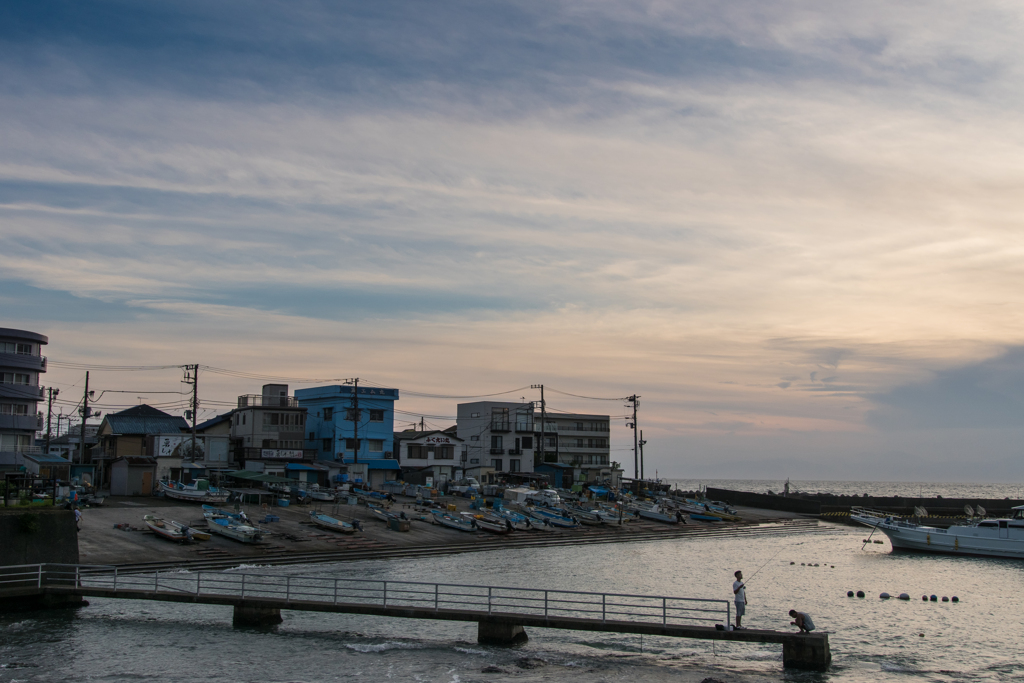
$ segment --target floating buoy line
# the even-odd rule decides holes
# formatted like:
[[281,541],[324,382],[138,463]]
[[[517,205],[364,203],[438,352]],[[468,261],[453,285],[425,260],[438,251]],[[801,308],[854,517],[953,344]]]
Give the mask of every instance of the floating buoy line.
[[[879,596],[880,599],[887,600],[895,597],[900,600],[908,601],[911,599],[908,593],[901,593],[896,597],[887,592],[882,592]],[[855,592],[852,590],[847,590],[847,597],[865,598],[865,593],[862,589]],[[959,597],[955,595],[951,597],[945,596],[941,597],[941,603],[947,603],[945,602],[960,603]],[[922,595],[922,601],[927,602],[936,602],[940,601],[938,595]]]

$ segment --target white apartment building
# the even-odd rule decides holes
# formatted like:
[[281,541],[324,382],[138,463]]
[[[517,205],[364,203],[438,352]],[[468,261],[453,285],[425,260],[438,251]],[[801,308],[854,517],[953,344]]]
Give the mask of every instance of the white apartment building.
[[457,408],[457,436],[464,441],[460,456],[464,470],[467,474],[475,470],[479,472],[490,470],[497,475],[505,473],[534,473],[534,408],[532,403],[482,401],[470,403],[459,404]]
[[[610,441],[610,417],[606,415],[555,413],[547,412],[543,433],[543,462],[572,465],[586,473],[589,481],[599,480],[611,475]],[[538,410],[535,414],[536,423],[539,427],[541,423],[541,414]],[[539,429],[537,439],[541,438]]]

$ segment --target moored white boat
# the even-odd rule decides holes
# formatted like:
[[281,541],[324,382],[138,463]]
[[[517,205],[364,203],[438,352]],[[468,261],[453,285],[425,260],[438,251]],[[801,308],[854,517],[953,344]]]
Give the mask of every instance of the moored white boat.
[[188,485],[181,482],[170,482],[160,481],[160,490],[168,497],[180,500],[207,503],[222,503],[228,500],[230,492],[211,486],[207,479],[199,479]]
[[218,511],[204,510],[204,516],[207,521],[208,529],[213,532],[243,543],[255,543],[262,539],[263,531],[257,527],[252,526],[244,522],[240,515],[231,514]]
[[433,519],[433,523],[462,531],[472,532],[476,530],[476,520],[469,521],[440,510],[432,510],[431,512]]
[[183,542],[188,539],[182,528],[168,524],[164,519],[148,514],[142,518],[147,527],[156,535],[166,539],[178,542]]
[[886,513],[862,508],[852,508],[850,519],[885,533],[894,548],[931,553],[1024,559],[1024,506],[1013,507],[1013,516],[1009,518],[983,519],[961,526],[953,526],[943,529],[900,519]]

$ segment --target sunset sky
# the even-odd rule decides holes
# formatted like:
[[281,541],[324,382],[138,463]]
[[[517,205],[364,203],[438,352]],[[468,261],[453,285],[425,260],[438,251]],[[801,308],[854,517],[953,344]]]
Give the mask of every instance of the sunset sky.
[[[0,325],[46,333],[52,366],[41,383],[58,387],[70,413],[85,372],[59,364],[152,366],[196,363],[234,371],[199,375],[205,418],[227,409],[237,394],[258,392],[264,376],[303,380],[351,377],[402,390],[396,428],[420,418],[439,428],[453,424],[457,397],[501,393],[511,400],[538,400],[533,384],[545,384],[549,409],[611,414],[614,459],[633,469],[623,400],[588,400],[639,394],[649,476],[1024,482],[1024,6],[1006,2],[544,2],[7,2],[0,4]],[[180,414],[180,370],[93,371],[90,379],[107,411],[144,400]]]

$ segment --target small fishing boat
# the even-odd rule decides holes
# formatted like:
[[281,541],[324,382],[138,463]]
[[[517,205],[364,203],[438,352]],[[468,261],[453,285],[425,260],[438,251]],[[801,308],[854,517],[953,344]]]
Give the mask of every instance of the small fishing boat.
[[335,493],[329,490],[321,489],[318,485],[314,484],[309,488],[309,496],[314,500],[325,502],[333,502],[337,499]]
[[557,511],[547,508],[527,506],[523,508],[532,517],[536,517],[545,520],[549,525],[561,528],[578,528],[580,525],[578,521]]
[[680,523],[682,516],[681,511],[672,511],[666,510],[655,504],[637,502],[627,507],[640,517],[665,523],[676,524]]
[[457,530],[471,532],[476,531],[477,524],[475,520],[468,520],[450,514],[440,510],[432,510],[433,523]]
[[513,529],[511,522],[502,518],[491,515],[487,513],[480,513],[462,512],[461,515],[466,519],[474,520],[477,528],[488,532],[502,535],[511,533]]
[[262,540],[263,531],[242,521],[235,516],[227,516],[208,511],[203,511],[210,531],[243,543],[254,543]]
[[517,530],[530,530],[536,528],[527,516],[511,510],[503,509],[495,509],[494,514],[507,521],[512,524],[513,528]]
[[183,530],[178,527],[167,523],[164,519],[152,515],[146,514],[143,519],[147,527],[156,535],[166,539],[178,542],[183,542],[187,540],[187,537]]
[[375,518],[388,524],[391,518],[410,521],[410,518],[406,515],[404,511],[396,513],[386,509],[376,504],[368,503],[367,507]]
[[343,521],[312,510],[309,512],[310,522],[321,528],[342,533],[350,534],[356,531],[355,526],[351,523]]
[[211,486],[207,479],[198,479],[190,484],[185,484],[181,482],[159,481],[160,489],[167,497],[179,500],[208,503],[222,503],[227,502],[231,492]]
[[690,512],[687,516],[692,520],[699,521],[714,522],[718,522],[723,521],[720,517]]
[[583,524],[593,526],[605,524],[605,521],[602,516],[593,510],[577,506],[566,506],[566,512]]

